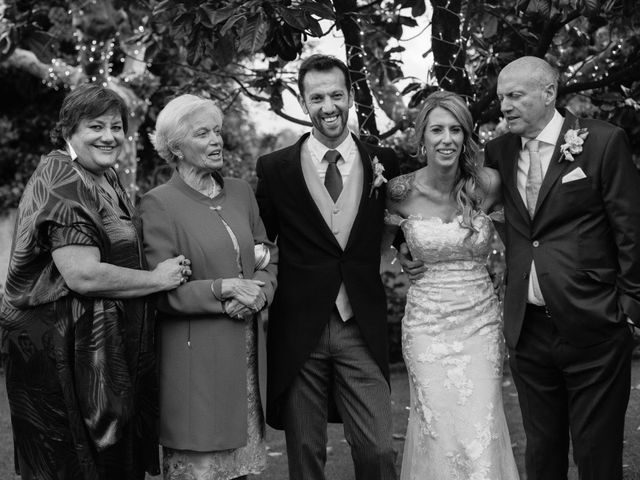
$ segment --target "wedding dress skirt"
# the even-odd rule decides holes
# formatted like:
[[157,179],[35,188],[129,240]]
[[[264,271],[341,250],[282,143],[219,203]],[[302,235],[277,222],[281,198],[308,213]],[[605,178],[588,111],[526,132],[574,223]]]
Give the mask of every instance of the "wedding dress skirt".
[[409,288],[405,313],[402,323],[402,349],[409,376],[411,404],[402,468],[401,480],[514,480],[518,478],[503,407],[501,390],[504,347],[500,306],[486,268],[494,231],[491,220],[483,213],[474,218],[475,232],[461,226],[461,215],[450,223],[444,223],[438,218],[411,217],[405,220],[393,215],[387,215],[387,222],[401,225],[413,258],[422,260],[428,267],[427,272]]

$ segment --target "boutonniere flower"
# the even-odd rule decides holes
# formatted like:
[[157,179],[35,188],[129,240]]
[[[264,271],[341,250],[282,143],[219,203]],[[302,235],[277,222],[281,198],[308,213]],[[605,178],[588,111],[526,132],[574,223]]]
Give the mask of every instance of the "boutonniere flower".
[[388,181],[384,176],[383,173],[385,169],[383,165],[378,160],[377,156],[374,156],[371,162],[374,176],[371,186],[369,197],[371,197],[375,190],[377,199],[378,192],[378,188],[382,185]]
[[560,146],[560,150],[563,156],[558,161],[566,160],[571,162],[575,160],[574,155],[580,154],[583,150],[583,144],[589,133],[586,128],[579,128],[578,122],[576,120],[575,128],[567,130],[564,136],[565,143]]

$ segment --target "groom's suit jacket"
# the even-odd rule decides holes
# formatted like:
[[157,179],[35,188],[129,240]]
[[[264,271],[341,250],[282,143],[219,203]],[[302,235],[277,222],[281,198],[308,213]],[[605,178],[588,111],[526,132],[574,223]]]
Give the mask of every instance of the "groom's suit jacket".
[[[541,187],[533,219],[531,219],[516,183],[517,164],[521,141],[518,135],[508,133],[489,142],[485,150],[485,164],[499,170],[502,179],[506,226],[506,288],[504,304],[505,337],[509,348],[516,348],[524,319],[531,263],[534,259],[542,294],[560,336],[575,346],[588,346],[602,341],[628,317],[640,325],[640,175],[631,160],[629,143],[624,131],[603,121],[583,119],[578,120],[579,128],[587,128],[588,134],[581,153],[574,155],[574,162],[563,159],[560,150],[566,131],[576,126],[576,117],[567,112],[560,136]],[[586,178],[563,182],[564,176],[580,167]]]
[[344,250],[340,246],[313,199],[303,175],[300,153],[307,133],[294,145],[261,157],[256,166],[258,181],[256,196],[268,237],[277,242],[279,249],[278,287],[270,310],[267,343],[268,366],[267,379],[267,422],[275,428],[281,428],[281,398],[315,347],[330,317],[340,287],[343,282],[354,314],[363,338],[384,375],[388,380],[388,363],[386,297],[379,273],[381,241],[385,200],[385,184],[371,191],[374,178],[372,163],[374,156],[385,167],[384,176],[389,179],[397,175],[397,160],[392,150],[364,144],[355,138],[363,166],[363,187],[357,213]]

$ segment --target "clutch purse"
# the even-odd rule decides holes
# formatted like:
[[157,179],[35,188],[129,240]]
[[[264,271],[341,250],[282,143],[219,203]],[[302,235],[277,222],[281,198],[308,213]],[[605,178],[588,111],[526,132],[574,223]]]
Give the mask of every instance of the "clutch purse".
[[262,243],[254,245],[255,263],[255,270],[262,270],[266,268],[270,261],[270,252],[268,247]]

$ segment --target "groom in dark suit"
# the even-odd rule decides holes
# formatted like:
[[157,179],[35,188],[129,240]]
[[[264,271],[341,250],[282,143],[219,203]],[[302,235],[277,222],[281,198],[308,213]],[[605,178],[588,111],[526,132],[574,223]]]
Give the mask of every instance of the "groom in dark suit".
[[486,164],[498,169],[502,178],[506,225],[506,257],[507,273],[504,306],[505,336],[510,352],[510,365],[518,392],[527,440],[525,459],[528,480],[567,479],[569,434],[573,442],[574,457],[581,479],[621,480],[624,421],[629,396],[633,322],[640,323],[640,175],[633,164],[628,139],[622,130],[603,121],[579,119],[567,112],[563,117],[555,108],[558,75],[548,63],[536,57],[523,57],[507,65],[499,74],[497,92],[510,132],[486,144]]
[[347,128],[348,111],[354,102],[348,67],[333,56],[315,55],[302,62],[298,78],[301,106],[312,122],[314,128],[294,145],[259,158],[257,164],[258,185],[256,195],[268,236],[277,242],[280,254],[277,292],[270,311],[267,348],[268,354],[267,421],[272,427],[285,430],[290,480],[322,480],[326,460],[327,422],[342,418],[346,438],[350,446],[357,480],[396,479],[395,456],[392,443],[385,292],[379,274],[385,191],[384,181],[396,175],[397,167],[394,151],[361,143]]

